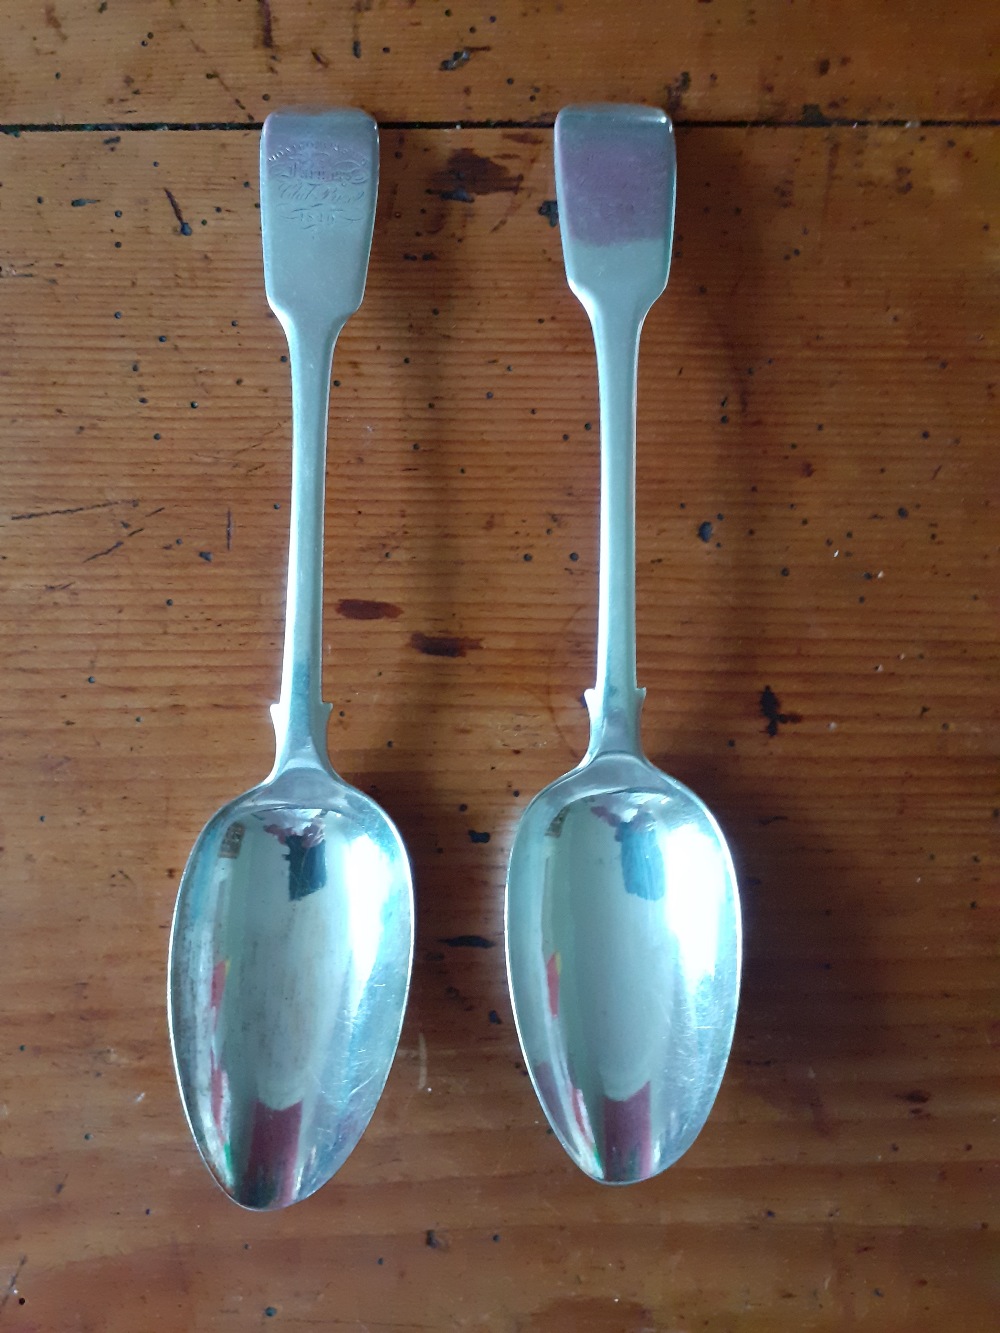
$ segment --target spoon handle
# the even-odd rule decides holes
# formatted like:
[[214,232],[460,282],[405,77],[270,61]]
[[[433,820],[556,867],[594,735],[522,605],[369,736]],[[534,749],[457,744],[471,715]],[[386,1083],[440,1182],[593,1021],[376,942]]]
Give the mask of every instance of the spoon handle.
[[270,707],[277,741],[276,767],[284,767],[292,758],[314,751],[322,758],[325,752],[324,741],[331,705],[322,701],[322,648],[323,544],[327,434],[333,339],[311,336],[292,322],[287,331],[292,387],[292,426],[293,436],[289,542],[284,643],[279,701]]
[[600,409],[601,465],[597,670],[595,687],[584,692],[591,720],[590,756],[604,749],[636,751],[639,747],[639,718],[645,690],[637,686],[636,662],[635,535],[636,397],[640,320],[616,317],[597,305],[591,315],[597,362]]
[[286,332],[291,373],[293,438],[288,575],[280,698],[271,708],[276,737],[276,760],[272,776],[290,764],[330,767],[326,747],[326,730],[331,706],[322,701],[322,579],[327,429],[333,349],[340,331],[362,301],[372,239],[378,180],[378,130],[373,119],[354,109],[278,111],[265,120],[260,151],[261,203],[265,282],[268,301]]
[[590,317],[596,348],[600,403],[601,461],[600,559],[596,686],[585,693],[592,723],[588,760],[601,752],[640,752],[639,719],[644,693],[636,681],[635,528],[636,387],[639,338],[645,315],[666,286],[671,250],[676,172],[672,125],[663,111],[647,107],[600,104],[565,108],[557,117],[555,131],[556,186],[567,281]]

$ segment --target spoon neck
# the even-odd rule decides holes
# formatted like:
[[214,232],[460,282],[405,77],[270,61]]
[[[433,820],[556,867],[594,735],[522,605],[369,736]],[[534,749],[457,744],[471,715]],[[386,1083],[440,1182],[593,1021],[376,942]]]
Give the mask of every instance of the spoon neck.
[[339,328],[284,316],[282,320],[288,341],[291,376],[293,429],[287,587],[280,699],[272,708],[277,744],[276,768],[310,755],[323,756],[330,705],[322,703],[322,642],[323,552],[327,429],[333,349]]
[[592,730],[591,749],[638,749],[639,716],[644,692],[638,688],[636,675],[635,502],[637,359],[643,313],[628,304],[604,300],[588,305],[596,349],[600,400],[601,469],[600,550],[596,686],[588,695]]

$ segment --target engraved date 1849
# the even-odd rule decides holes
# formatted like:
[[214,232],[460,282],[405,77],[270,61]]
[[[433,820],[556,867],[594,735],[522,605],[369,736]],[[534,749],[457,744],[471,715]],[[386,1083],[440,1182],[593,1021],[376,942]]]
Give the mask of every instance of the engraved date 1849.
[[365,216],[369,174],[366,164],[348,150],[335,146],[320,146],[306,141],[279,147],[269,157],[269,162],[277,165],[278,194],[283,214],[307,230],[330,224],[361,221]]

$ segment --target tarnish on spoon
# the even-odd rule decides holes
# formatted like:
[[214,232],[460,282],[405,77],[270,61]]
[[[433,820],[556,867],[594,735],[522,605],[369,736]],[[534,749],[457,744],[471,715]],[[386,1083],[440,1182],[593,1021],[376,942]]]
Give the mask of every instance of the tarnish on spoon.
[[409,985],[413,944],[413,896],[408,858],[397,830],[377,804],[333,772],[325,741],[330,705],[321,700],[322,563],[326,441],[332,357],[336,338],[362,299],[372,238],[378,177],[378,136],[375,121],[358,110],[280,111],[266,119],[261,140],[261,203],[266,295],[287,336],[292,380],[293,434],[289,559],[281,691],[272,713],[277,742],[275,763],[266,781],[222,808],[202,830],[180,883],[171,937],[168,1000],[171,1041],[182,1100],[196,1145],[214,1178],[234,1201],[249,1209],[277,1209],[307,1197],[333,1175],[355,1147],[379,1100],[398,1043]]
[[638,726],[644,693],[636,683],[635,590],[635,440],[638,343],[643,319],[666,286],[671,252],[675,191],[675,152],[671,121],[659,110],[637,106],[594,105],[566,108],[555,121],[555,160],[559,218],[568,282],[590,316],[596,345],[601,408],[601,524],[596,686],[585,693],[591,720],[590,748],[579,766],[546,788],[527,806],[514,840],[507,880],[506,931],[509,985],[526,1066],[551,1127],[574,1162],[596,1181],[621,1185],[652,1177],[676,1161],[691,1146],[711,1111],[725,1071],[735,1026],[741,966],[741,922],[736,874],[724,835],[700,798],[652,765],[642,753]]

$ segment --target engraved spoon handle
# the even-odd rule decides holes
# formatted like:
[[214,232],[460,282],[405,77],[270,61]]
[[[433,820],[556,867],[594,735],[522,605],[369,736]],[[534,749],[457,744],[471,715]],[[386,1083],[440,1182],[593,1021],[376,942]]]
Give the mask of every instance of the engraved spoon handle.
[[322,577],[327,429],[333,349],[340,331],[362,301],[371,247],[378,182],[378,131],[374,120],[353,108],[317,111],[284,110],[267,117],[261,137],[260,168],[265,285],[268,301],[286,332],[291,370],[293,435],[289,550],[284,643],[280,697],[271,709],[276,738],[276,758],[272,776],[291,763],[329,768],[325,735],[331,706],[322,701]]
[[666,287],[672,243],[675,185],[675,153],[671,121],[661,110],[640,106],[596,104],[569,107],[560,112],[555,125],[555,168],[560,227],[568,282],[590,317],[596,346],[600,400],[601,454],[601,524],[596,686],[585,693],[592,723],[588,759],[603,751],[640,753],[639,718],[644,693],[636,679],[635,534],[636,381],[640,331],[647,312]]

